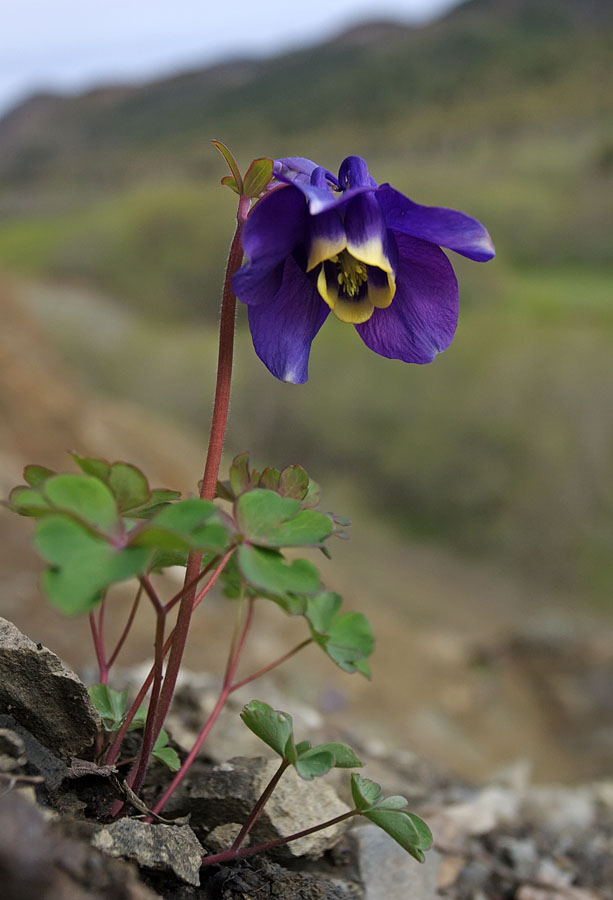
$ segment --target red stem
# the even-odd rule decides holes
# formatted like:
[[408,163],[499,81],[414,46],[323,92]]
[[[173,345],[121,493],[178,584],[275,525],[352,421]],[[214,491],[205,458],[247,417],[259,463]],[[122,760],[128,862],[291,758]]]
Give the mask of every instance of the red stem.
[[279,767],[260,796],[229,850],[236,851],[240,847],[260,816],[265,806],[280,780],[282,776],[290,764],[286,759],[283,759]]
[[155,730],[157,705],[162,684],[164,656],[164,637],[166,617],[166,612],[147,575],[143,575],[140,580],[144,590],[154,606],[156,613],[156,620],[153,686],[143,736],[143,740],[135,767],[126,780],[127,784],[137,793],[142,785],[151,753],[157,736]]
[[[200,495],[204,499],[214,500],[229,407],[234,340],[236,300],[231,287],[232,277],[241,265],[243,255],[241,235],[250,200],[241,196],[237,216],[237,226],[230,250],[223,290],[220,324],[218,366],[215,398],[209,443]],[[180,603],[168,664],[156,712],[154,732],[157,737],[168,712],[174,691],[187,639],[196,592],[195,587],[185,591]],[[184,585],[188,585],[200,572],[202,553],[190,553],[187,565]]]
[[90,627],[98,664],[99,668],[100,683],[106,684],[108,679],[108,668],[105,656],[104,649],[100,633],[97,626],[94,612],[90,612],[89,617]]
[[303,830],[288,836],[279,838],[269,842],[241,849],[231,849],[212,855],[203,857],[201,865],[207,866],[224,862],[266,851],[294,840],[301,838],[339,823],[360,813],[355,809],[315,826]]
[[140,583],[126,624],[117,644],[111,656],[108,661],[108,669],[113,665],[123,646],[131,628],[139,605],[143,589]]
[[168,800],[185,776],[216,721],[232,691],[231,682],[237,667],[253,617],[253,600],[250,600],[248,612],[235,650],[231,647],[228,659],[228,663],[221,691],[214,708],[202,728],[193,746],[189,752],[179,770],[166,790],[153,809],[153,813],[157,814],[161,811]]
[[[154,677],[155,665],[150,671],[131,706],[121,727],[117,733],[106,758],[105,764],[113,765],[119,753],[123,739],[137,711],[143,703]],[[194,600],[194,609],[201,602],[217,581],[235,548],[231,548],[223,557],[212,574],[209,580]],[[163,648],[164,657],[169,653],[174,633],[174,629],[167,638]]]
[[307,638],[291,650],[271,663],[260,669],[251,675],[233,684],[230,689],[233,692],[272,670],[290,658],[306,646],[313,642],[313,638]]

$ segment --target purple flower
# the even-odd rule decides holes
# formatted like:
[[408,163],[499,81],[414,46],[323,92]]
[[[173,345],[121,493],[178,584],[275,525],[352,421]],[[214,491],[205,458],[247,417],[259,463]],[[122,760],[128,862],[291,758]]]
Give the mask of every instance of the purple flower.
[[452,266],[439,246],[447,247],[473,260],[487,261],[496,254],[488,232],[478,221],[456,210],[418,205],[387,184],[377,185],[362,158],[352,156],[343,160],[338,177],[305,158],[282,159],[275,162],[275,178],[281,183],[256,204],[244,225],[243,242],[246,262],[234,277],[233,288],[238,298],[248,306],[249,324],[256,353],[275,377],[287,382],[304,383],[308,376],[308,359],[312,341],[331,310],[340,321],[353,324],[364,343],[379,355],[412,363],[428,363],[451,343],[456,327],[458,311],[458,288]]

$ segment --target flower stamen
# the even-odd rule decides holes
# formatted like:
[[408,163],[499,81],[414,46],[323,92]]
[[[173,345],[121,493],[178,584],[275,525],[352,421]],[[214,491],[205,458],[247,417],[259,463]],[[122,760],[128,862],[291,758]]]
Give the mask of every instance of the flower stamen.
[[357,295],[360,291],[361,286],[367,281],[367,272],[366,265],[350,254],[347,250],[344,250],[330,259],[338,266],[337,280],[340,287],[346,296],[353,297]]

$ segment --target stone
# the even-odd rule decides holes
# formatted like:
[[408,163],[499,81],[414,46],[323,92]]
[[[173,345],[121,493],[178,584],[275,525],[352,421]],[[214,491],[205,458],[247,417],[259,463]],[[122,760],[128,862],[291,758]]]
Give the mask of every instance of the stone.
[[465,802],[449,805],[441,813],[441,817],[450,821],[460,834],[475,836],[486,834],[500,826],[512,824],[516,820],[520,805],[520,798],[514,791],[495,785],[490,785],[477,792],[474,796]]
[[364,900],[438,900],[438,887],[440,863],[440,856],[434,849],[426,854],[426,862],[421,864],[416,861],[388,835],[376,826],[370,824],[355,828],[351,835],[351,840],[355,843],[357,850],[359,874],[364,888]]
[[189,826],[178,826],[158,824],[149,824],[133,818],[125,818],[104,827],[95,834],[92,840],[92,845],[110,856],[135,860],[139,866],[156,870],[171,871],[181,880],[196,887],[200,885],[199,871],[204,850]]
[[522,821],[538,827],[545,828],[552,834],[573,833],[581,833],[593,826],[596,820],[596,804],[593,790],[586,786],[568,787],[557,785],[532,786],[523,801],[521,811]]
[[20,795],[19,791],[12,791],[0,797],[0,894],[3,900],[129,900],[156,900],[156,895],[141,883],[133,867],[120,861],[107,858],[85,842],[69,838],[59,833],[57,824],[51,825],[45,821],[40,808]]
[[[206,849],[211,853],[218,853],[230,848],[240,832],[242,826],[237,823],[228,823],[226,824],[217,826],[208,833],[206,839]],[[246,847],[251,843],[249,834],[241,846]]]
[[6,728],[0,728],[0,772],[5,773],[12,772],[24,766],[27,762],[27,757],[25,754],[25,745],[22,737],[13,730]]
[[59,657],[43,646],[33,642],[8,621],[0,617],[0,713],[6,713],[29,731],[55,754],[63,759],[78,755],[92,745],[101,726],[100,718],[90,699],[85,687],[76,674],[62,663]]
[[[197,831],[199,827],[206,832],[219,825],[244,822],[259,797],[279,766],[279,762],[258,757],[253,759],[237,757],[189,780],[165,808],[165,815],[191,813],[191,824]],[[339,799],[334,789],[321,778],[306,782],[299,777],[291,766],[284,774],[250,834],[253,846],[303,830],[349,811],[348,807]],[[319,857],[336,843],[345,830],[344,822],[274,849],[274,854],[285,858],[302,856]]]
[[16,722],[12,716],[0,715],[0,728],[9,730],[19,738],[23,744],[27,764],[35,770],[37,774],[43,777],[47,788],[52,791],[57,789],[65,778],[68,771],[66,765],[37,740],[26,728]]

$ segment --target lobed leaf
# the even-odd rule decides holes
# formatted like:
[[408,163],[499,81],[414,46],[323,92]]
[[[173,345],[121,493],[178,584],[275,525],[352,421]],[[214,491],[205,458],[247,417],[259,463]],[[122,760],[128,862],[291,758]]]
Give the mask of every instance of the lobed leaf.
[[310,510],[302,510],[300,500],[290,497],[283,497],[274,491],[258,488],[243,494],[236,502],[236,519],[246,540],[251,543],[265,547],[318,546],[334,531],[334,526],[329,516]]
[[278,551],[261,548],[243,544],[238,548],[237,559],[240,572],[247,583],[252,589],[279,597],[283,597],[288,594],[313,594],[321,589],[320,577],[316,568],[309,560],[299,559],[288,564]]
[[33,488],[39,488],[51,476],[55,474],[53,471],[43,466],[31,464],[26,466],[23,473],[24,479],[29,486]]
[[300,465],[292,465],[286,467],[280,472],[278,488],[277,489],[281,496],[294,498],[298,500],[302,501],[308,492],[309,484],[309,478],[305,470]]
[[338,613],[343,599],[336,593],[323,592],[307,599],[305,614],[314,640],[338,666],[349,673],[358,672],[366,677],[370,677],[370,668],[367,660],[374,648],[374,636],[370,625],[364,614],[356,612]]
[[102,683],[90,685],[87,689],[91,700],[101,717],[105,730],[112,732],[118,730],[122,723],[125,716],[128,694],[128,690],[117,691]]
[[117,504],[111,491],[102,481],[91,475],[70,473],[55,475],[46,480],[42,488],[43,496],[55,510],[70,514],[96,529],[108,534],[116,532],[119,525],[119,514]]
[[68,516],[56,514],[44,518],[37,527],[34,538],[34,544],[40,554],[50,566],[42,575],[43,588],[51,603],[70,615],[88,612],[96,605],[102,594],[110,585],[143,573],[147,568],[150,557],[150,550],[141,547],[115,548],[105,540],[92,534],[86,527]]
[[250,730],[284,759],[295,760],[296,756],[293,735],[293,720],[289,714],[273,709],[270,705],[257,700],[253,700],[245,706],[241,714],[241,719]]
[[150,519],[145,527],[137,533],[130,545],[137,547],[148,547],[170,553],[179,553],[192,550],[210,550],[221,553],[226,547],[228,542],[227,530],[219,521],[216,507],[210,501],[190,498],[164,507]]

